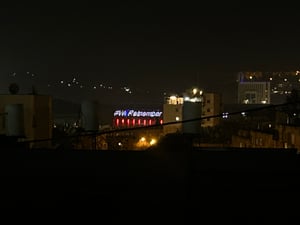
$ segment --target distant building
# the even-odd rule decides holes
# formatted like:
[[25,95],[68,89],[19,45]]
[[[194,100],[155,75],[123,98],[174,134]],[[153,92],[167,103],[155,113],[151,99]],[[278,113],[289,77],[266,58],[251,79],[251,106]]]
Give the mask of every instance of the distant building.
[[[141,150],[156,144],[162,135],[162,126],[156,126],[150,127],[153,125],[159,125],[163,124],[163,112],[161,109],[137,108],[128,108],[126,109],[118,109],[113,112],[113,123],[112,128],[116,131],[107,135],[106,136],[107,143],[109,149],[120,150]],[[137,129],[126,129],[128,128],[139,128]]]
[[[10,136],[18,136],[19,140],[22,141],[32,140],[49,139],[52,137],[52,129],[53,125],[52,116],[52,96],[36,95],[25,95],[13,94],[11,95],[0,95],[0,114],[3,116],[0,119],[0,134]],[[47,141],[43,142],[32,142],[29,147],[50,147],[50,142]]]
[[238,85],[238,103],[241,104],[270,104],[271,99],[270,96],[270,82],[240,82]]
[[[221,95],[216,93],[204,93],[203,104],[203,108],[202,113],[203,117],[207,117],[211,116],[218,115],[221,113],[222,107]],[[212,117],[214,118],[210,118],[204,119],[202,121],[202,127],[213,127],[219,124],[220,122],[220,117]]]
[[[164,113],[164,123],[170,123],[174,122],[174,124],[165,125],[163,129],[164,129],[164,134],[180,132],[181,133],[197,133],[200,129],[201,125],[203,127],[215,126],[220,123],[220,118],[212,118],[200,120],[201,117],[217,115],[221,113],[221,96],[216,93],[206,93],[199,89],[198,88],[189,89],[180,96],[175,95],[167,97],[165,101],[163,109]],[[195,121],[180,123],[182,121],[192,120],[196,119]]]
[[[177,122],[182,121],[183,117],[183,103],[184,101],[183,96],[178,96],[172,95],[172,96],[165,98],[165,102],[163,106],[163,119],[164,123]],[[175,124],[166,125],[163,127],[163,131],[164,135],[171,133],[181,132],[182,130],[182,124],[180,123],[173,123]]]
[[240,85],[240,83],[251,82],[270,82],[270,103],[273,104],[277,104],[284,103],[286,100],[286,95],[289,95],[293,89],[298,90],[300,90],[300,71],[277,72],[266,72],[256,71],[258,72],[252,71],[244,71],[238,73],[238,78],[237,80]]
[[114,111],[113,116],[113,127],[116,128],[124,128],[137,127],[153,125],[158,124],[162,124],[163,122],[163,112],[160,110],[154,109],[156,110],[151,110],[131,109],[118,109]]
[[277,125],[274,129],[264,130],[240,130],[237,135],[232,135],[232,147],[251,148],[296,148],[300,153],[300,136],[299,138],[300,126],[281,125]]

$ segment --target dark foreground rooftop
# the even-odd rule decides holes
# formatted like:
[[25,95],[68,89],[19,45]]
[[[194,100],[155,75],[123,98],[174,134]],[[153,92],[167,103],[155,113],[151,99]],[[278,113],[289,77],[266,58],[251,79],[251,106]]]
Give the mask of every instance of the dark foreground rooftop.
[[[90,211],[97,212],[97,218],[105,224],[115,223],[122,224],[128,223],[149,224],[164,222],[171,223],[187,224],[192,219],[199,223],[208,224],[241,222],[241,224],[269,224],[280,219],[287,225],[291,219],[297,219],[297,206],[299,202],[300,179],[299,158],[295,150],[247,149],[193,149],[189,151],[165,151],[158,149],[151,151],[138,152],[132,151],[48,150],[42,149],[28,150],[11,148],[1,149],[1,208],[24,209],[50,208],[83,212]],[[263,218],[267,222],[257,223],[263,221],[259,218]]]

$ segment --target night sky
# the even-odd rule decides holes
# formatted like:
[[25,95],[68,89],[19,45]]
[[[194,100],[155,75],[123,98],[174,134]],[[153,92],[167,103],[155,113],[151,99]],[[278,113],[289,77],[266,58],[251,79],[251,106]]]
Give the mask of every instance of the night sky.
[[134,5],[114,2],[110,5],[76,5],[26,7],[22,5],[0,9],[0,57],[1,61],[0,72],[1,81],[0,86],[1,93],[8,93],[8,84],[14,81],[19,83],[22,93],[30,92],[30,88],[34,84],[39,94],[51,94],[56,97],[77,101],[92,98],[104,103],[161,103],[164,94],[179,93],[193,86],[197,86],[205,90],[222,93],[224,102],[234,102],[236,97],[236,76],[239,71],[294,71],[299,69],[299,57],[300,43],[299,39],[300,21],[296,6],[273,5],[267,7],[253,5],[215,4],[208,5],[156,4],[152,2]]

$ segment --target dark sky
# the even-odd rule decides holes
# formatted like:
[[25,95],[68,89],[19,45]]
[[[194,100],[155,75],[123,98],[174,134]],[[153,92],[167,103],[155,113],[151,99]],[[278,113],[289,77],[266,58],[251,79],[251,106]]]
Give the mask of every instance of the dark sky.
[[[299,56],[300,44],[299,37],[300,21],[296,6],[273,5],[267,7],[251,5],[221,4],[209,5],[156,4],[152,3],[133,5],[115,2],[111,5],[73,5],[30,7],[20,6],[1,8],[0,15],[0,56],[1,64],[0,68],[1,88],[2,92],[7,92],[7,84],[13,80],[19,82],[22,90],[27,91],[31,83],[35,83],[40,93],[50,93],[56,96],[70,99],[97,98],[101,101],[118,103],[122,101],[135,102],[160,102],[164,93],[179,92],[196,85],[205,90],[223,93],[225,102],[234,102],[236,93],[236,76],[239,71],[291,71],[299,69]],[[65,80],[64,86],[75,77],[85,88],[63,88],[59,80]],[[92,92],[92,87],[101,83],[113,87],[114,92],[105,89]],[[119,89],[125,86],[131,88],[132,94],[124,93]],[[122,99],[121,95],[127,95]]]

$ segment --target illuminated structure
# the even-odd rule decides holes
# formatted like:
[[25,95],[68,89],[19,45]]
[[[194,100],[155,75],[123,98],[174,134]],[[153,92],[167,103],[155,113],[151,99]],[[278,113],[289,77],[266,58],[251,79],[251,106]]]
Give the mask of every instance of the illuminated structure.
[[[218,115],[221,113],[222,103],[221,99],[221,95],[216,93],[204,93],[203,97],[203,106],[202,115],[203,117],[207,117],[211,116]],[[202,120],[202,127],[212,127],[218,125],[220,122],[220,118],[218,117],[214,117],[212,118],[207,118]]]
[[188,89],[184,94],[183,112],[183,116],[182,116],[184,121],[191,120],[197,119],[194,121],[186,122],[185,121],[182,125],[182,132],[184,133],[193,134],[198,133],[200,132],[201,124],[201,120],[197,120],[199,118],[201,118],[203,102],[203,91],[198,89],[199,88],[194,88],[192,89]]
[[238,103],[241,104],[270,104],[270,82],[240,82],[238,85]]
[[118,128],[134,127],[141,126],[146,126],[158,124],[162,124],[163,122],[163,117],[162,114],[164,113],[158,110],[153,110],[149,111],[130,109],[123,109],[121,110],[115,110],[114,112],[113,123],[113,127]]
[[[162,127],[158,126],[148,127],[154,125],[158,125],[163,124],[163,112],[160,110],[150,110],[128,109],[119,109],[114,111],[113,116],[113,128],[121,130],[121,132],[117,131],[108,135],[107,136],[108,145],[109,149],[126,150],[141,150],[149,147],[156,144],[162,134]],[[140,129],[136,129],[132,130],[130,129],[122,131],[122,129],[127,128],[133,128],[135,127],[140,127]]]
[[190,120],[196,119],[201,117],[202,112],[203,96],[203,91],[197,88],[189,89],[181,96],[173,95],[166,98],[163,109],[164,113],[164,123],[179,122],[172,124],[164,126],[163,131],[164,129],[164,134],[180,132],[185,133],[197,133],[201,126],[201,121],[199,120],[189,122],[179,123],[181,121]]
[[[12,135],[21,134],[23,133],[23,137],[18,138],[22,141],[30,140],[49,139],[52,137],[52,129],[53,125],[52,112],[52,100],[51,96],[35,95],[24,95],[14,94],[12,95],[0,95],[0,114],[4,117],[0,119],[0,134],[8,136]],[[35,143],[31,143],[29,147],[50,147],[50,142],[37,142]],[[11,119],[10,111],[15,118],[17,123],[10,123]],[[9,127],[11,126],[17,126],[15,127]]]
[[[165,98],[165,102],[163,106],[163,119],[164,123],[175,122],[182,121],[183,113],[183,104],[184,100],[183,96],[179,96],[173,95],[172,96]],[[163,131],[164,135],[168,134],[169,133],[181,132],[182,130],[182,124],[180,123],[174,123],[176,124],[167,125],[163,127]]]
[[290,94],[292,89],[299,90],[300,90],[300,71],[280,72],[263,72],[259,71],[257,72],[239,72],[238,74],[238,78],[237,80],[239,84],[247,82],[270,82],[270,103],[274,104],[278,104],[282,103],[286,101],[286,95]]

